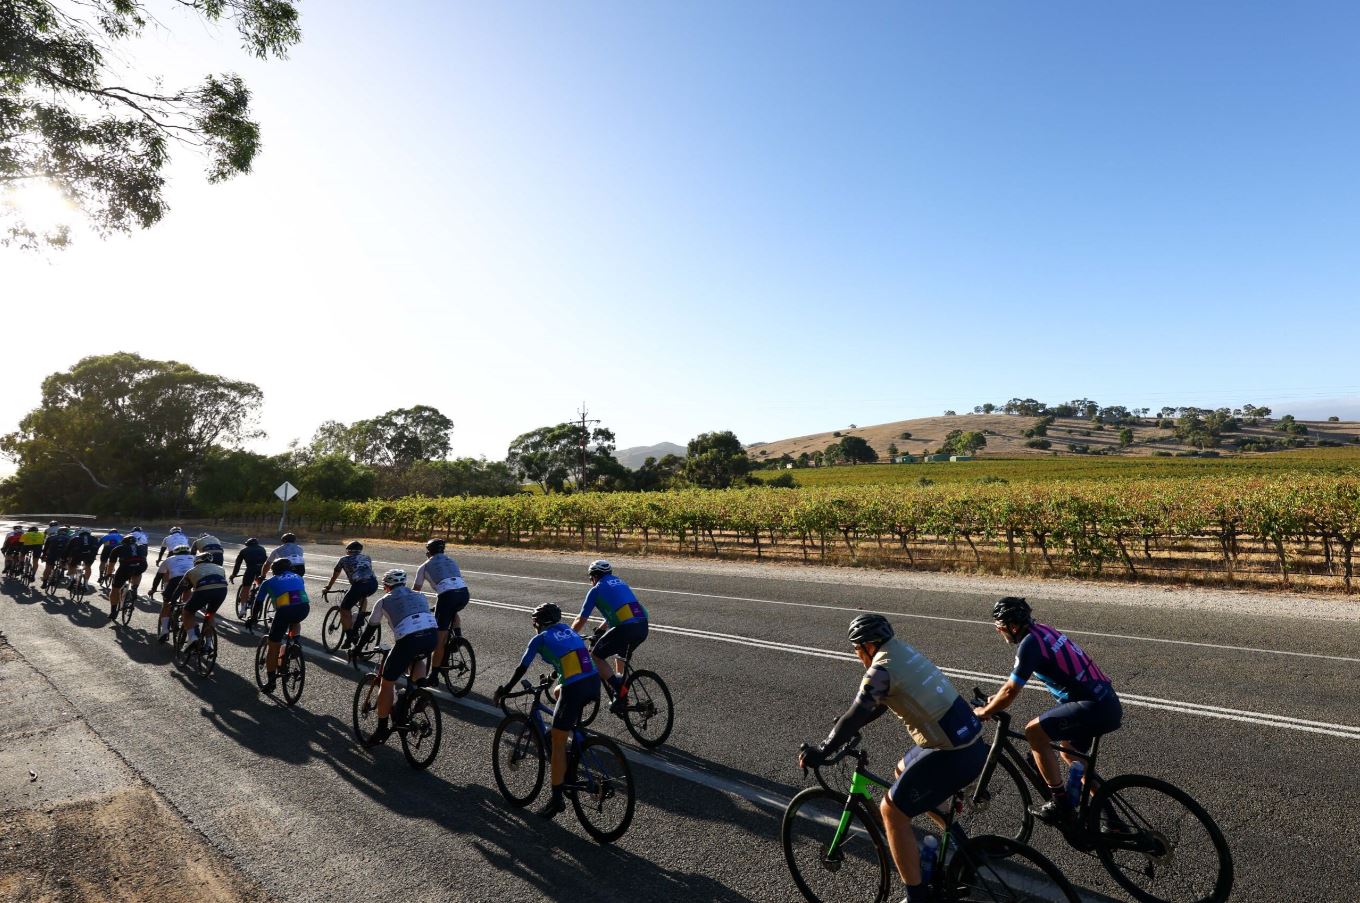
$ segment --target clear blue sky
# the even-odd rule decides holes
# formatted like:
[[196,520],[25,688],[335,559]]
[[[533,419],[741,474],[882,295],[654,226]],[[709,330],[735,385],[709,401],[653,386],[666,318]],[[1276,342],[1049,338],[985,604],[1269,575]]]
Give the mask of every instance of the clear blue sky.
[[[287,63],[256,64],[236,54],[234,36],[191,26],[146,41],[145,57],[174,78],[232,66],[253,84],[266,143],[256,174],[224,186],[203,186],[191,157],[177,167],[171,216],[150,232],[35,261],[0,251],[6,282],[94,313],[102,298],[140,305],[145,324],[85,326],[67,348],[27,348],[0,409],[0,423],[11,423],[36,401],[38,378],[85,353],[127,348],[254,380],[264,388],[271,450],[333,416],[348,421],[406,403],[435,403],[456,420],[455,453],[500,457],[514,434],[569,417],[584,399],[626,447],[732,428],[746,442],[938,413],[1021,394],[1055,402],[1078,395],[1129,405],[1263,403],[1304,416],[1360,417],[1360,373],[1354,359],[1360,275],[1360,4],[1235,2],[1185,3],[525,4],[305,2],[304,43]],[[287,354],[234,339],[249,318],[297,323]],[[222,314],[223,326],[190,343],[170,307]]]

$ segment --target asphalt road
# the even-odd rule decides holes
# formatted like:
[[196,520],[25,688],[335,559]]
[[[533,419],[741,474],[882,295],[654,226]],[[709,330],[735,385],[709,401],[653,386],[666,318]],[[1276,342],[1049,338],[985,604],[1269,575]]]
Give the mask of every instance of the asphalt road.
[[[631,748],[640,802],[629,833],[613,847],[592,843],[569,813],[550,825],[504,804],[495,788],[489,753],[498,714],[489,705],[490,692],[508,675],[531,634],[526,609],[549,599],[575,611],[584,592],[584,557],[554,559],[454,550],[474,594],[463,625],[479,657],[477,685],[465,704],[443,698],[445,734],[439,758],[428,773],[409,770],[394,739],[376,752],[357,748],[349,727],[355,672],[319,647],[321,582],[309,580],[317,603],[305,626],[309,672],[302,702],[292,710],[258,693],[252,680],[255,637],[224,626],[217,672],[205,680],[182,674],[155,640],[152,608],[139,609],[129,629],[109,630],[101,596],[90,607],[6,585],[0,624],[12,644],[56,683],[97,733],[246,873],[289,900],[416,895],[438,899],[791,900],[797,897],[778,850],[778,819],[784,802],[804,784],[794,758],[799,741],[819,739],[853,696],[861,670],[843,643],[845,626],[858,608],[888,612],[901,635],[948,671],[960,688],[996,686],[1009,668],[1011,654],[986,619],[992,599],[973,592],[904,591],[871,585],[848,570],[841,585],[806,582],[781,569],[759,577],[733,575],[714,563],[688,573],[621,559],[616,568],[648,606],[655,627],[637,662],[664,675],[677,701],[676,730],[656,755]],[[1163,777],[1191,792],[1214,816],[1232,845],[1237,872],[1234,900],[1357,900],[1356,774],[1360,761],[1360,644],[1354,624],[1285,620],[1204,611],[1044,600],[1030,595],[1041,619],[1070,632],[1114,679],[1126,705],[1125,726],[1102,747],[1102,773],[1137,771]],[[1093,859],[1071,852],[1055,834],[1039,828],[1033,843],[1090,891],[1123,897]],[[900,725],[887,717],[870,728],[869,747],[882,770],[910,744]],[[416,548],[379,544],[368,548],[380,566],[414,566],[424,557]],[[327,576],[340,546],[309,549],[310,574]],[[1018,714],[1041,712],[1047,695],[1023,693]],[[602,729],[624,742],[622,725],[601,714]]]

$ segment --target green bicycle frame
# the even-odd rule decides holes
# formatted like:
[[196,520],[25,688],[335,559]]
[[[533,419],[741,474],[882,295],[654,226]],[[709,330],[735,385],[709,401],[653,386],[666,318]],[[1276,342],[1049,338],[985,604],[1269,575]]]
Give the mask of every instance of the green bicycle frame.
[[[847,835],[852,817],[852,800],[858,795],[871,803],[875,800],[869,788],[876,786],[887,789],[891,786],[890,782],[857,768],[852,776],[850,788],[845,807],[840,818],[836,832],[827,850],[827,858],[835,858]],[[945,830],[940,838],[939,861],[942,861],[950,842],[952,831],[956,830],[951,824],[949,829]]]

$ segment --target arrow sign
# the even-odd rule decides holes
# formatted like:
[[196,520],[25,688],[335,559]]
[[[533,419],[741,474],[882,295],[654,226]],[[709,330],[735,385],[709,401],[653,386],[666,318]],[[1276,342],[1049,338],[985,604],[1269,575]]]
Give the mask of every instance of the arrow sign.
[[299,490],[290,483],[286,481],[274,491],[277,497],[286,502],[298,494]]

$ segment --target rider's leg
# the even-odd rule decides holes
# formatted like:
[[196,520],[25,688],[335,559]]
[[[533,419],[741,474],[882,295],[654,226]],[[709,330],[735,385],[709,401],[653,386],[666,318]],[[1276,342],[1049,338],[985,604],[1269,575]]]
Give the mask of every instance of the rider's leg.
[[1047,786],[1058,797],[1062,797],[1063,781],[1057,755],[1052,746],[1052,742],[1038,717],[1026,724],[1025,735],[1031,747],[1034,760]]

